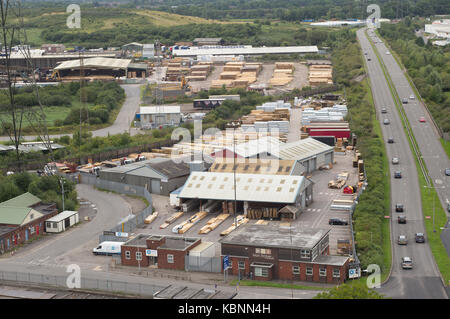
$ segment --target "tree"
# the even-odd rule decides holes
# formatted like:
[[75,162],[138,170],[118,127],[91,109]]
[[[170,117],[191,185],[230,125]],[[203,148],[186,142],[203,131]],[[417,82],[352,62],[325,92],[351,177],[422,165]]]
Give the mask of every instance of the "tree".
[[333,288],[329,291],[320,293],[312,299],[385,299],[384,296],[375,291],[364,286],[344,284]]

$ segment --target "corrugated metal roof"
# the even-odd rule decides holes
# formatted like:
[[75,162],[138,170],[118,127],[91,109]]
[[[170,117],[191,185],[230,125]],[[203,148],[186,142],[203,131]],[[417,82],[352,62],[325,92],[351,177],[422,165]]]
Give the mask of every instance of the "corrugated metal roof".
[[0,224],[2,224],[21,225],[26,217],[30,212],[33,209],[29,207],[23,207],[5,206],[1,205],[3,206],[0,206]]
[[[294,203],[298,194],[303,187],[305,181],[304,177],[300,176],[270,175],[250,174],[236,174],[236,199],[240,201],[286,203]],[[185,184],[183,189],[178,197],[181,198],[196,198],[218,200],[234,200],[235,195],[234,186],[234,173],[197,172],[192,172]]]
[[328,151],[333,151],[333,147],[312,138],[305,138],[307,139],[300,140],[280,146],[279,156],[281,160],[282,159],[302,160]]
[[161,179],[165,178],[165,176],[160,174],[153,169],[147,166],[143,166],[138,168],[137,168],[130,171],[126,172],[127,175],[137,176],[155,179]]
[[284,143],[277,138],[271,136],[267,136],[256,139],[251,140],[247,142],[237,144],[235,147],[231,146],[226,147],[229,151],[234,152],[240,156],[245,158],[248,157],[252,157],[264,153],[274,154],[278,154],[281,147]]
[[36,204],[42,202],[39,198],[32,194],[28,192],[27,192],[23,194],[6,201],[0,203],[0,206],[5,206],[24,207],[28,207]]
[[[233,159],[217,158],[210,168],[210,172],[233,173],[235,168],[236,173],[249,174],[265,174],[290,175],[293,169],[297,162],[293,160],[256,160],[250,159],[244,162],[238,161],[235,165]],[[233,167],[236,165],[236,168]]]
[[[98,57],[83,59],[83,64],[84,68],[108,68],[123,69],[127,69],[128,65],[131,63],[131,59],[118,59]],[[63,62],[59,65],[53,69],[58,70],[73,69],[80,68],[80,59],[72,60]]]
[[158,106],[144,106],[140,107],[140,114],[165,114],[174,113],[176,114],[181,112],[181,108],[180,106],[168,105],[160,105]]
[[177,56],[186,56],[209,55],[242,55],[265,54],[289,54],[314,53],[318,53],[318,49],[317,46],[287,46],[285,47],[260,47],[250,48],[246,47],[240,48],[228,48],[206,49],[199,48],[183,49],[173,50],[173,54]]
[[190,169],[189,165],[183,162],[177,163],[171,160],[159,163],[150,164],[149,167],[153,169],[157,172],[163,175],[169,179],[189,175],[190,171]]

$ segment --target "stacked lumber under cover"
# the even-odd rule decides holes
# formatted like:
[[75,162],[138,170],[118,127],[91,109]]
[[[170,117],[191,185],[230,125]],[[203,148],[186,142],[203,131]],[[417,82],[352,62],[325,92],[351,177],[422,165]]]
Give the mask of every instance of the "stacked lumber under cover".
[[233,223],[232,226],[231,226],[222,232],[221,231],[220,236],[225,236],[232,232],[234,230],[241,225],[246,223],[250,220],[243,215],[238,215],[236,219],[237,221],[237,226],[236,223]]
[[170,225],[172,223],[179,218],[185,213],[182,212],[178,212],[173,214],[168,218],[166,219],[164,223],[160,225],[160,229],[163,229]]
[[183,234],[187,231],[198,222],[207,216],[208,213],[203,211],[200,211],[192,216],[192,217],[180,224],[181,228],[177,230],[179,234]]
[[221,214],[209,220],[206,225],[201,228],[199,232],[199,234],[206,234],[218,227],[219,225],[229,217],[230,217],[230,214]]
[[272,218],[278,218],[278,208],[264,207],[266,208],[249,208],[247,211],[247,215],[246,217],[250,219]]

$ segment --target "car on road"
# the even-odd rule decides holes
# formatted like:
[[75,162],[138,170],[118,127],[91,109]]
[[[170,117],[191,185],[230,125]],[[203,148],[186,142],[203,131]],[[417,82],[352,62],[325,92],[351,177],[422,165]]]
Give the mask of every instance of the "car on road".
[[408,242],[407,237],[408,236],[403,235],[399,235],[398,238],[398,244],[401,245],[407,245]]
[[393,142],[394,144],[394,139],[395,138],[392,137],[388,138],[388,143],[392,144]]
[[413,263],[411,258],[406,256],[404,257],[402,257],[401,261],[401,265],[403,269],[412,269],[413,267]]
[[411,94],[409,98],[412,100],[416,99],[415,98],[415,97],[412,93],[412,96]]
[[424,117],[420,117],[419,120],[419,122],[423,123],[426,122],[425,118]]
[[445,170],[445,174],[446,176],[450,176],[450,168],[446,168]]
[[398,212],[403,212],[404,210],[404,205],[399,203],[398,202],[395,206],[395,211]]
[[416,233],[415,235],[415,239],[416,243],[425,243],[425,238],[423,233]]
[[381,109],[381,113],[385,114],[386,112],[387,114],[387,109],[388,108],[384,107]]
[[392,160],[392,164],[397,165],[395,164],[399,164],[399,159],[397,157],[393,157]]
[[337,218],[332,218],[330,219],[329,220],[329,225],[348,225],[348,222],[344,220]]
[[395,171],[394,174],[394,178],[402,178],[402,175],[400,171]]
[[371,61],[371,58],[366,59],[369,61]]
[[383,124],[384,122],[384,126],[385,125],[391,124],[390,123],[389,119],[384,119]]
[[364,55],[368,55],[368,53],[366,52],[364,52]]
[[403,98],[402,101],[403,104],[407,104],[408,103],[408,99],[407,98]]
[[406,217],[405,215],[402,215],[398,216],[398,224],[406,224]]
[[385,52],[387,53],[385,54],[390,55],[390,52],[388,51]]

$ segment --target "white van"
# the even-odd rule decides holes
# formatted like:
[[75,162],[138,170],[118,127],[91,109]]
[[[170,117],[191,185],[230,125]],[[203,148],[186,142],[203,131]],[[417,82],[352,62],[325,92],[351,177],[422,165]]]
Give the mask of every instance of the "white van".
[[93,254],[96,255],[109,255],[120,254],[121,252],[121,246],[125,243],[123,242],[104,241],[106,242],[104,242],[100,243],[97,247],[93,249]]

